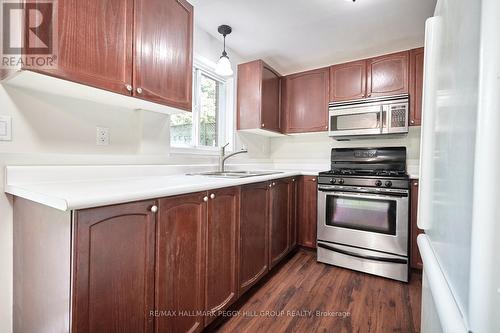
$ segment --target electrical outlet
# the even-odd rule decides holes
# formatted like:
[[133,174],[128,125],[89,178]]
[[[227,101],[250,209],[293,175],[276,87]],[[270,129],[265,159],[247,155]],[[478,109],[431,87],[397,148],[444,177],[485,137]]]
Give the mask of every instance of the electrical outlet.
[[109,136],[109,128],[103,127],[96,127],[96,145],[109,145],[110,141]]
[[12,120],[11,116],[0,116],[0,141],[11,141],[12,139]]

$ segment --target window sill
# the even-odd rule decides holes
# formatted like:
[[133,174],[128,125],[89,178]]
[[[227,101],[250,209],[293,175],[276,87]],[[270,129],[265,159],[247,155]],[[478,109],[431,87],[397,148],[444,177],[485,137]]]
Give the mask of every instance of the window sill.
[[214,156],[218,156],[220,151],[218,147],[207,148],[197,147],[171,147],[170,150],[170,154],[189,155],[197,155]]

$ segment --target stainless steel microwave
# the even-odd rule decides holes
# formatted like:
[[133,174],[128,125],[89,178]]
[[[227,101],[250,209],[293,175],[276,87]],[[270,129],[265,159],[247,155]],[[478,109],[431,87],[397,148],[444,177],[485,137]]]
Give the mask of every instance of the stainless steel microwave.
[[342,102],[333,102],[329,104],[329,136],[339,139],[348,139],[358,137],[394,134],[408,134],[409,98],[407,94],[387,97],[366,99]]

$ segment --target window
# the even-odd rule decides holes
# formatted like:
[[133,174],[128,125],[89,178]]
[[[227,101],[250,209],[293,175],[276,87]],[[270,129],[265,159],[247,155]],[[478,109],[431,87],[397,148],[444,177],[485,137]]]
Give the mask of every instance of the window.
[[229,84],[224,79],[219,77],[205,66],[195,64],[193,74],[193,112],[189,113],[175,114],[171,116],[170,125],[170,138],[172,147],[186,148],[215,149],[226,140],[226,118],[225,110],[230,108],[226,107],[227,101],[227,87]]

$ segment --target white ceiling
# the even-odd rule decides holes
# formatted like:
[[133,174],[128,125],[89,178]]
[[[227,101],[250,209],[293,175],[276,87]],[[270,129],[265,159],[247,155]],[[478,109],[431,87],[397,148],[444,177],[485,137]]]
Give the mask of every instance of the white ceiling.
[[218,38],[222,37],[217,32],[218,25],[225,24],[232,26],[234,32],[226,38],[226,44],[243,58],[249,60],[262,58],[282,74],[287,74],[299,71],[406,49],[423,45],[425,19],[433,15],[436,0],[359,0],[355,2],[344,0],[190,0],[195,7],[195,21],[197,25]]

